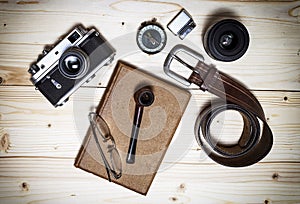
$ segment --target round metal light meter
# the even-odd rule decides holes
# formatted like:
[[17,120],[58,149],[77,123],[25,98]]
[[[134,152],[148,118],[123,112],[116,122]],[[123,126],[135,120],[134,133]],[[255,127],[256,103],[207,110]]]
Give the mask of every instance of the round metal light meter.
[[136,40],[139,47],[142,51],[148,54],[155,54],[161,51],[165,46],[167,41],[167,37],[165,32],[162,26],[156,22],[156,20],[146,22],[142,23],[137,33],[137,38]]

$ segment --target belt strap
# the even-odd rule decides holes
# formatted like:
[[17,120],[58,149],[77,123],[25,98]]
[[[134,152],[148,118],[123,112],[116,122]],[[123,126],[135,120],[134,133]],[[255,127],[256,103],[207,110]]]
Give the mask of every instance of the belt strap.
[[[267,155],[271,149],[273,142],[273,135],[264,115],[264,112],[259,102],[253,94],[239,82],[224,73],[219,71],[214,67],[203,62],[203,56],[191,49],[183,45],[176,45],[170,52],[165,61],[164,66],[164,70],[166,74],[177,80],[185,85],[196,84],[201,90],[209,92],[219,97],[225,101],[225,103],[216,104],[213,106],[208,106],[200,113],[195,126],[195,131],[196,139],[203,149],[212,159],[221,164],[227,166],[239,167],[251,165],[259,161]],[[212,141],[210,133],[210,125],[214,117],[221,112],[227,110],[233,110],[237,111],[242,115],[244,123],[244,128],[238,144],[230,146],[223,145]],[[193,71],[189,78],[187,79],[170,70],[170,65],[173,59],[175,59]],[[176,55],[179,52],[183,52],[196,58],[198,61],[197,66],[193,67],[186,63]],[[262,124],[262,129],[261,126],[260,121]]]

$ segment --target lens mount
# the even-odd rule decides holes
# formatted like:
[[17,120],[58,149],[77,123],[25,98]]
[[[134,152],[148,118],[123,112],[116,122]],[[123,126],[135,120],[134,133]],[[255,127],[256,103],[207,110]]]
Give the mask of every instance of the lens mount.
[[249,34],[245,26],[238,21],[233,19],[227,19],[220,21],[210,27],[206,32],[204,38],[204,47],[207,53],[214,59],[227,62],[233,61],[238,59],[244,55],[248,48],[249,44]]
[[60,58],[59,61],[59,69],[60,71],[65,77],[73,79],[80,78],[85,74],[88,68],[89,60],[88,61],[88,56],[80,49],[76,47],[72,47],[64,52]]

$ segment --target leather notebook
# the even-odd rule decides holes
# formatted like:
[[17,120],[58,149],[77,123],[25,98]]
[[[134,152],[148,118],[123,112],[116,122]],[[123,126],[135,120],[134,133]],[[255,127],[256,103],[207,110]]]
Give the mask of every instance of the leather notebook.
[[[122,169],[122,176],[116,179],[111,175],[111,181],[141,194],[146,195],[165,154],[185,110],[191,95],[188,91],[169,83],[135,67],[123,61],[118,61],[108,85],[96,111],[104,120],[108,125],[121,159]],[[130,164],[126,163],[126,158],[130,141],[132,127],[135,109],[134,93],[143,86],[151,86],[155,99],[152,105],[144,108],[143,115],[137,142],[135,164]],[[94,138],[93,139],[91,128],[89,128],[75,161],[75,166],[108,180],[107,172]]]

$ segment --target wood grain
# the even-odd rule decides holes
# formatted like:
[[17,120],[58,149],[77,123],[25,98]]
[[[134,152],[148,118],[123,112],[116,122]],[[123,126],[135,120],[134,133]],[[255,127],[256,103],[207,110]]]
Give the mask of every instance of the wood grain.
[[[52,108],[50,103],[38,92],[31,87],[2,86],[0,89],[1,102],[0,103],[1,116],[0,127],[4,127],[5,133],[9,134],[11,144],[7,154],[3,154],[2,156],[63,156],[73,157],[75,156],[87,129],[87,113],[91,107],[96,107],[103,93],[104,88],[82,88],[77,91],[65,106],[55,109]],[[292,92],[279,92],[257,91],[255,94],[262,104],[269,123],[274,134],[274,146],[271,153],[265,160],[268,162],[273,161],[277,162],[281,161],[298,162],[300,159],[300,144],[299,135],[300,129],[299,125],[300,121],[300,97],[298,93]],[[196,90],[192,91],[193,96],[183,117],[177,137],[186,137],[190,140],[189,150],[181,162],[197,162],[199,158],[199,147],[195,142],[193,129],[195,121],[201,109],[209,101],[216,99],[210,94]],[[234,131],[236,123],[232,122],[228,129]],[[229,122],[234,118],[228,118]],[[205,162],[211,162],[207,158]]]
[[[275,0],[271,1],[241,0],[164,1],[124,0],[107,0],[103,1],[89,0],[22,0],[14,1],[0,1],[0,204],[23,203],[49,204],[56,203],[177,203],[266,203],[300,203],[300,197],[300,73],[300,0]],[[87,127],[87,112],[95,109],[107,84],[117,59],[121,58],[155,75],[179,85],[163,73],[162,66],[168,50],[178,43],[186,43],[204,55],[206,62],[214,64],[220,70],[238,79],[253,91],[263,106],[267,120],[274,134],[274,144],[270,153],[260,162],[252,166],[243,168],[228,168],[215,163],[204,154],[194,138],[194,123],[203,106],[216,98],[211,95],[204,93],[192,86],[188,88],[193,95],[158,173],[146,197],[142,196],[90,174],[75,168],[73,164]],[[96,78],[77,91],[64,106],[55,109],[34,87],[29,80],[30,76],[27,72],[29,65],[35,61],[45,45],[51,45],[78,23],[88,26],[95,26],[112,44],[117,50],[117,55],[113,64],[100,70]],[[227,17],[237,18],[246,26],[250,34],[250,45],[246,54],[240,59],[230,64],[211,60],[204,51],[202,39],[205,29],[215,21]],[[197,25],[183,42],[166,30],[168,37],[168,44],[163,53],[151,56],[139,52],[135,42],[135,33],[141,22],[155,18],[164,26],[171,20],[182,7],[189,11]],[[221,127],[220,132],[229,139],[239,132],[240,121],[235,118],[226,116],[226,129]],[[189,70],[183,70],[184,75]]]
[[255,203],[264,203],[265,199],[271,202],[296,202],[299,198],[299,188],[297,188],[300,179],[299,174],[300,170],[298,165],[292,163],[270,164],[257,164],[251,167],[240,169],[227,168],[214,164],[208,165],[204,164],[176,164],[170,168],[158,174],[151,187],[148,196],[144,197],[114,184],[72,167],[73,159],[47,158],[22,158],[11,158],[1,159],[1,175],[7,175],[1,179],[1,189],[6,189],[5,191],[1,191],[2,203],[7,203],[11,202],[20,203],[26,202],[47,203],[79,203],[84,201],[94,203],[96,199],[104,202],[139,203],[154,203],[158,201],[165,203],[173,203],[180,202],[187,203],[199,200],[205,202],[237,202],[242,203],[245,201]]
[[[120,1],[112,2],[106,1],[102,2],[90,1],[88,5],[85,1],[77,1],[73,5],[72,1],[65,1],[63,8],[57,1],[45,2],[34,1],[36,4],[27,4],[1,3],[3,24],[0,28],[1,37],[0,42],[0,60],[1,70],[0,75],[6,85],[29,85],[29,76],[26,72],[30,64],[36,60],[46,44],[50,45],[79,22],[86,26],[96,26],[112,43],[123,35],[130,33],[135,34],[136,30],[141,22],[156,16],[162,24],[167,24],[181,7],[180,3],[149,1]],[[300,39],[298,34],[300,33],[299,18],[297,13],[299,2],[273,2],[272,4],[264,2],[224,2],[220,5],[219,1],[193,1],[185,6],[193,16],[198,26],[189,36],[188,40],[198,46],[201,53],[206,55],[202,47],[203,28],[211,21],[221,17],[230,16],[238,16],[245,24],[251,34],[251,42],[248,52],[242,59],[232,63],[223,63],[212,61],[220,69],[238,78],[245,83],[252,89],[279,90],[299,90],[299,60]],[[147,55],[135,56],[135,62],[142,67],[152,67],[154,73],[159,72],[162,77],[161,66],[157,66],[158,62],[162,64],[166,55],[162,54],[157,57],[150,59]],[[101,85],[106,86],[108,77],[104,76]],[[144,8],[148,4],[146,11],[135,8]],[[136,22],[136,14],[141,20]],[[63,14],[64,20],[60,21]],[[78,11],[78,7],[83,8]]]

